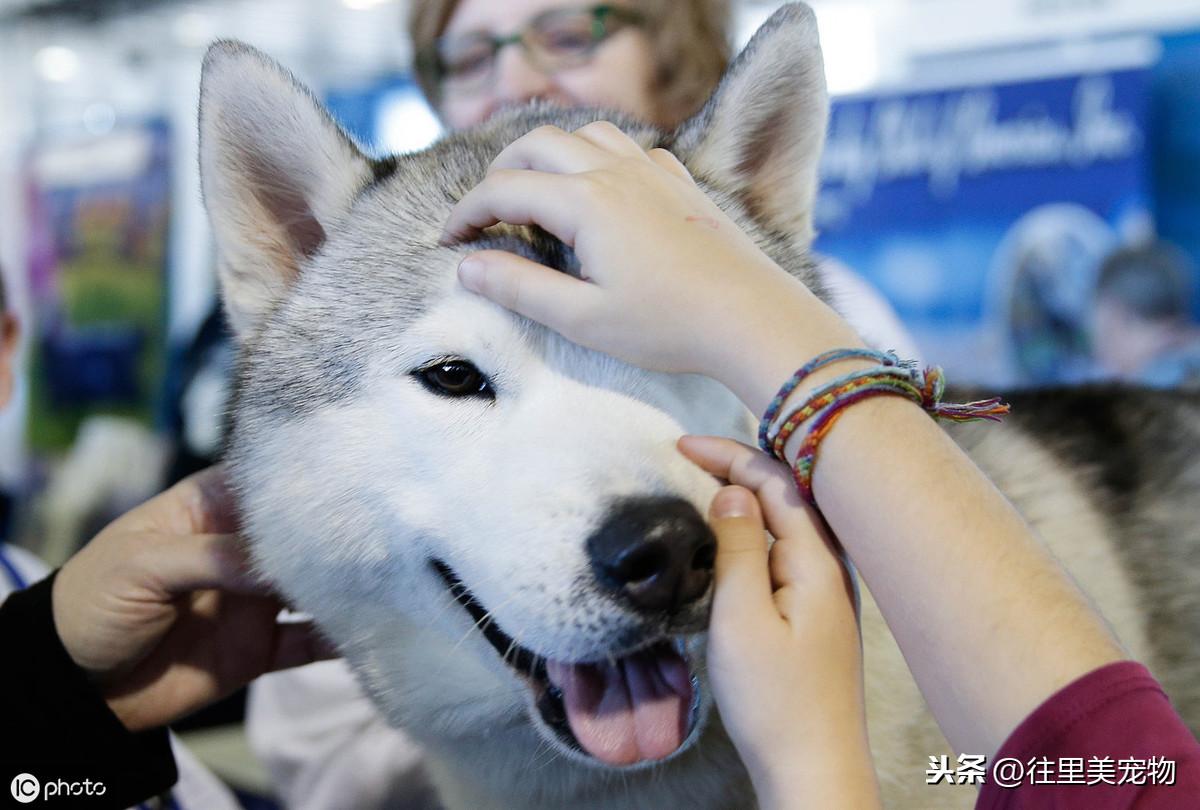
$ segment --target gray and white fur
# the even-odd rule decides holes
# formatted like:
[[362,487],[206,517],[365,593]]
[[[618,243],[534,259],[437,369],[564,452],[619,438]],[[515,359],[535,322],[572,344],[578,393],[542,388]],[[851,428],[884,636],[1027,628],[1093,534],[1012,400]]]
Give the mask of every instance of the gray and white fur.
[[[200,116],[202,189],[218,242],[223,298],[241,348],[227,459],[257,566],[298,608],[312,614],[346,657],[381,712],[427,749],[430,773],[447,808],[746,808],[754,805],[750,784],[703,685],[706,596],[672,614],[638,612],[603,588],[587,558],[586,542],[619,502],[674,498],[704,514],[718,484],[673,450],[682,433],[719,434],[750,440],[755,420],[729,392],[710,379],[647,372],[576,346],[461,289],[454,270],[464,252],[486,245],[504,247],[574,273],[571,251],[534,228],[497,228],[472,246],[438,246],[451,205],[481,179],[500,149],[538,125],[570,128],[611,119],[644,146],[666,146],[678,155],[705,189],[777,262],[821,292],[809,251],[817,167],[827,113],[822,61],[812,12],[798,3],[781,8],[757,33],[702,112],[675,132],[663,132],[612,113],[531,104],[416,153],[377,160],[366,157],[291,74],[248,45],[215,43],[204,62]],[[954,436],[1007,494],[1103,611],[1133,655],[1150,662],[1194,727],[1200,724],[1200,603],[1195,574],[1200,553],[1200,402],[1184,395],[1099,390],[1019,396],[1008,424],[953,428]],[[660,638],[682,639],[699,685],[698,729],[675,756],[653,766],[605,768],[564,744],[538,718],[529,682],[501,658],[431,565],[434,559],[452,571],[516,645],[567,662],[601,660]],[[949,752],[869,594],[863,596],[870,733],[889,807],[969,807],[974,789],[924,786],[928,755]],[[490,383],[495,398],[441,396],[422,383],[422,370],[448,358],[472,363]]]

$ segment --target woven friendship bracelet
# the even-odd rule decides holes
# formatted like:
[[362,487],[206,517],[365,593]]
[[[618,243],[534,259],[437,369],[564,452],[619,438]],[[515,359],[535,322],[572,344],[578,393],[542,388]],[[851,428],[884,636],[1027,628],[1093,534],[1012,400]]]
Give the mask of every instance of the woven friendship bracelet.
[[910,370],[896,366],[881,366],[871,369],[861,370],[836,379],[814,392],[802,405],[791,412],[770,441],[769,452],[778,459],[786,462],[784,448],[794,432],[802,423],[833,403],[840,397],[860,387],[886,379],[916,400],[921,399],[921,393]]
[[[881,395],[903,396],[917,404],[934,418],[962,422],[980,419],[999,421],[1011,408],[997,397],[961,404],[941,403],[946,385],[941,367],[930,367],[921,372],[913,362],[899,360],[894,354],[855,350],[837,350],[824,353],[803,367],[784,385],[764,416],[759,433],[759,443],[764,451],[785,461],[784,449],[789,439],[797,429],[804,426],[804,437],[793,465],[793,472],[798,490],[807,501],[815,504],[812,489],[812,475],[820,442],[847,407],[866,398]],[[851,358],[882,359],[880,366],[847,374],[818,389],[799,407],[790,413],[772,437],[771,428],[783,404],[801,381],[815,370],[838,360]]]
[[812,478],[819,444],[838,419],[850,405],[873,396],[886,395],[897,395],[906,396],[906,392],[894,386],[876,383],[864,385],[844,395],[824,410],[815,418],[805,434],[793,464],[793,476],[799,493],[806,502],[815,506],[816,502],[812,488]]
[[860,359],[875,360],[884,366],[900,366],[902,361],[892,352],[883,352],[867,349],[835,349],[823,353],[814,358],[799,369],[783,384],[764,412],[759,428],[758,439],[759,446],[764,452],[771,453],[770,429],[784,403],[801,382],[815,371],[837,362],[849,359]]
[[816,505],[811,483],[820,442],[849,406],[873,396],[886,395],[905,396],[922,407],[931,417],[960,422],[982,419],[997,421],[1010,410],[1010,406],[996,398],[961,404],[940,403],[940,398],[944,390],[944,378],[940,368],[935,367],[911,380],[902,380],[889,375],[881,375],[872,380],[860,383],[835,395],[834,400],[807,423],[805,435],[793,464],[794,479],[801,496],[811,504]]

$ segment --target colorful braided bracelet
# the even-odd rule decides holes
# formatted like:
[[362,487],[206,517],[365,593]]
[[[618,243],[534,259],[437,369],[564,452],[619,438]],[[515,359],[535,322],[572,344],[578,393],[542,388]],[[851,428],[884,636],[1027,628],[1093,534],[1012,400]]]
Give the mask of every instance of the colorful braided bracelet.
[[859,371],[840,377],[811,394],[802,405],[790,413],[779,430],[772,435],[772,425],[787,398],[801,380],[823,365],[851,357],[862,357],[867,353],[856,350],[843,350],[847,353],[827,352],[808,364],[789,380],[766,413],[759,432],[760,444],[766,452],[785,462],[784,448],[790,436],[800,427],[804,428],[804,436],[793,465],[793,472],[798,490],[809,503],[815,503],[812,490],[812,475],[820,442],[847,407],[866,398],[879,395],[896,395],[906,397],[919,405],[934,418],[962,422],[979,419],[998,420],[1011,409],[997,397],[963,404],[941,403],[945,385],[942,369],[933,366],[920,372],[915,363],[899,361],[894,354],[873,353],[874,358],[886,358],[886,362],[873,369]]
[[910,393],[910,389],[916,390],[911,381],[911,370],[896,366],[880,366],[870,369],[857,371],[836,379],[812,393],[804,403],[789,414],[771,439],[768,451],[778,459],[785,460],[784,449],[795,430],[803,423],[824,409],[834,404],[837,398],[867,385],[877,383],[883,386],[885,379],[899,389],[898,393]]
[[836,349],[822,353],[797,370],[781,387],[766,409],[760,423],[758,437],[759,446],[765,453],[772,453],[770,429],[784,403],[791,395],[803,380],[817,370],[843,360],[852,359],[862,359],[875,360],[883,366],[899,366],[901,362],[893,352],[886,353],[868,349]]

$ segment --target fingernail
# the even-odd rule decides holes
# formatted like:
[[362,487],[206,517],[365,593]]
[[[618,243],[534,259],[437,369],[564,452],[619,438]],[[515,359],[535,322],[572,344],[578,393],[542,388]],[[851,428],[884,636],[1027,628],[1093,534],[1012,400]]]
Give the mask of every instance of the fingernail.
[[458,270],[458,277],[463,286],[472,291],[478,291],[482,285],[485,268],[483,261],[473,256],[469,256],[460,263]]
[[753,507],[752,500],[753,496],[746,490],[739,487],[726,487],[719,491],[712,504],[711,511],[714,517],[720,518],[743,517],[751,514]]

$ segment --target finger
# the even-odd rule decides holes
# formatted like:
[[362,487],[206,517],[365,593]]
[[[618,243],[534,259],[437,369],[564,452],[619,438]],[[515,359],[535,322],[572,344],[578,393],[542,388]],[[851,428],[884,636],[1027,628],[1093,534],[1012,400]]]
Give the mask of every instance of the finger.
[[552,125],[546,125],[533,130],[510,144],[490,164],[489,173],[499,170],[531,170],[559,174],[585,172],[599,168],[611,162],[611,155],[586,138],[578,137]]
[[797,542],[795,538],[777,537],[771,547],[769,554],[769,570],[772,587],[775,591],[798,582],[798,576],[792,575],[803,571],[803,567],[795,557],[803,555],[801,550],[797,548]]
[[138,562],[166,594],[177,595],[203,589],[218,589],[246,595],[267,595],[271,590],[254,575],[251,563],[239,536],[231,534],[194,534],[181,537],[169,537],[149,548],[139,555]]
[[822,534],[815,531],[808,536],[790,535],[777,538],[769,553],[769,568],[773,587],[777,589],[788,586],[795,586],[815,582],[844,582],[843,567],[837,552]]
[[719,491],[710,507],[710,523],[717,538],[717,551],[714,564],[714,588],[713,621],[735,615],[739,616],[738,621],[744,621],[747,613],[776,615],[773,606],[768,564],[768,543],[760,511],[752,493],[741,487],[729,486]]
[[852,605],[857,620],[861,610],[861,600],[856,573],[852,563],[820,514],[810,508],[811,536],[792,535],[778,538],[770,549],[770,573],[777,603],[792,602],[791,607],[797,607],[797,594],[827,595],[838,592],[846,597]]
[[745,487],[755,493],[765,515],[768,528],[775,537],[812,532],[812,521],[816,513],[798,494],[791,471],[783,464],[752,447],[726,438],[714,437],[685,436],[677,443],[681,452],[704,470],[730,483]]
[[[790,514],[791,510],[804,511],[809,507],[799,495],[790,469],[784,464],[750,446],[730,439],[708,436],[686,436],[679,440],[679,451],[707,472],[738,486],[743,486],[754,492],[767,515],[767,525],[777,537],[781,530],[790,529],[796,517]],[[804,530],[804,525],[795,530]]]
[[766,515],[768,528],[776,538],[808,539],[812,542],[796,545],[805,550],[803,554],[791,554],[787,543],[782,546],[777,541],[771,552],[770,576],[775,589],[786,589],[801,576],[809,562],[816,559],[821,570],[827,573],[826,565],[835,564],[839,566],[838,574],[853,602],[857,615],[861,605],[857,579],[851,572],[848,559],[843,563],[844,552],[819,513],[799,497],[785,467],[756,449],[732,440],[719,437],[684,436],[677,445],[684,455],[712,474],[755,492]]
[[196,496],[191,504],[192,518],[191,531],[198,532],[225,534],[235,532],[238,527],[235,498],[229,484],[225,465],[215,465],[198,472],[184,479],[176,485],[194,489]]
[[320,633],[314,624],[310,623],[280,624],[277,629],[274,653],[271,660],[268,671],[276,671],[340,657],[338,652]]
[[171,533],[180,534],[205,533],[222,534],[236,531],[237,524],[234,500],[226,480],[223,467],[215,465],[181,480],[152,501],[156,527]]
[[677,446],[681,453],[706,471],[720,478],[731,481],[736,477],[739,484],[753,491],[760,490],[766,483],[780,476],[780,464],[757,449],[731,439],[721,437],[685,435],[678,441]]
[[860,613],[860,601],[856,579],[847,561],[838,554],[815,543],[804,542],[797,538],[780,538],[772,545],[770,563],[772,583],[775,588],[773,596],[779,614],[787,619],[799,618],[802,622],[813,614],[814,608],[823,610],[837,603],[850,607],[857,623]]
[[451,212],[440,241],[443,245],[476,238],[483,229],[502,222],[514,225],[538,225],[572,247],[577,227],[577,214],[573,204],[575,187],[571,176],[526,170],[501,169],[492,173],[461,199]]
[[650,160],[675,175],[690,182],[694,183],[694,179],[685,165],[672,153],[665,149],[657,148],[649,151],[647,154]]
[[237,530],[235,502],[226,482],[224,469],[218,464],[187,477],[128,513],[117,521],[125,532],[145,531],[180,535],[198,533],[229,533]]
[[519,314],[544,324],[573,340],[574,335],[569,334],[571,324],[582,322],[598,291],[593,285],[515,254],[496,250],[473,252],[459,266],[458,274],[463,286]]
[[599,149],[611,155],[644,160],[649,159],[641,146],[613,123],[606,121],[595,121],[574,130],[573,135],[590,143]]

